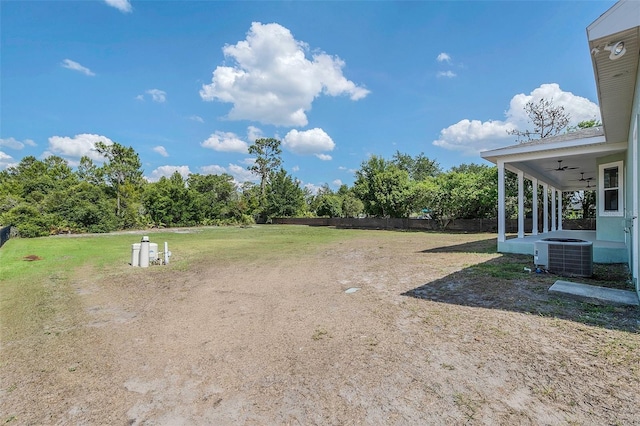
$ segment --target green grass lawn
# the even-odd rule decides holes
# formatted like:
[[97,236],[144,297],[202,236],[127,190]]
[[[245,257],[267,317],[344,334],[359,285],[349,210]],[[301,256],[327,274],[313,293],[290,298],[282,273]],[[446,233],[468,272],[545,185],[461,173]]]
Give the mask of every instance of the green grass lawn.
[[[274,226],[256,226],[248,228],[227,227],[213,228],[196,228],[190,232],[170,231],[149,233],[151,242],[157,243],[161,252],[165,241],[169,243],[169,249],[172,253],[171,263],[183,268],[190,263],[215,256],[229,259],[263,257],[290,252],[293,253],[357,234],[357,231],[338,230],[330,228],[315,228],[272,225]],[[63,237],[49,237],[29,239],[13,239],[0,249],[0,284],[5,288],[19,282],[26,283],[45,278],[54,274],[66,275],[80,266],[90,265],[99,269],[106,269],[130,263],[131,244],[139,242],[144,231],[135,234],[113,234]],[[37,256],[41,260],[27,261],[27,256]]]
[[[115,234],[76,236],[62,236],[27,239],[10,239],[0,250],[0,337],[3,341],[10,334],[21,334],[42,326],[55,313],[67,309],[77,300],[72,283],[77,270],[88,267],[94,274],[102,276],[113,274],[140,274],[140,268],[131,268],[131,244],[139,242],[145,231],[133,234]],[[160,273],[167,268],[171,270],[187,270],[192,264],[200,262],[240,262],[244,260],[266,262],[279,256],[290,256],[308,251],[337,240],[361,235],[362,231],[342,230],[296,226],[283,226],[272,225],[243,228],[227,227],[198,228],[183,232],[172,230],[148,233],[152,242],[158,243],[158,250],[162,251],[166,240],[172,253],[169,266],[151,266],[151,273]],[[28,257],[37,257],[38,260],[28,261]]]

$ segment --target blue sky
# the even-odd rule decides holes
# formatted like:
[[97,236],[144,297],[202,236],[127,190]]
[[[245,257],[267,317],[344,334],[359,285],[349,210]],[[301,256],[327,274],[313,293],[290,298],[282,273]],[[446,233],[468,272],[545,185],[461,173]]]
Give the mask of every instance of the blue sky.
[[99,140],[131,146],[140,154],[146,178],[152,181],[172,173],[230,173],[239,182],[255,179],[246,170],[251,161],[246,148],[258,137],[276,137],[282,141],[284,168],[311,190],[325,183],[336,189],[342,183],[353,184],[353,173],[371,154],[390,159],[396,151],[414,156],[422,152],[446,169],[462,163],[483,163],[477,152],[516,143],[506,130],[529,127],[522,108],[527,101],[545,97],[566,108],[575,122],[600,116],[585,28],[615,3],[611,1],[392,2],[388,1],[321,2],[127,1],[4,1],[0,2],[1,67],[0,88],[0,170],[10,166],[29,154],[41,158],[54,154],[66,158],[74,166],[83,154],[101,160],[91,148]]

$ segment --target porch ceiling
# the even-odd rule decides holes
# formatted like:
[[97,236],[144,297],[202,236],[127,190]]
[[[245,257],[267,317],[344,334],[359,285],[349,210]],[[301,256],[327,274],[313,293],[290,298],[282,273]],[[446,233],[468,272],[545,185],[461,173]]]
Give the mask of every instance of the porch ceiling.
[[627,147],[626,143],[606,143],[603,134],[603,128],[591,128],[530,143],[518,145],[480,153],[483,158],[494,163],[503,162],[506,169],[516,173],[520,169],[528,179],[536,178],[541,183],[545,183],[563,191],[572,191],[581,190],[597,187],[598,173],[597,163],[599,158],[626,151]]
[[594,153],[563,153],[557,152],[552,157],[518,161],[505,162],[505,167],[514,172],[518,170],[522,170],[527,178],[535,178],[540,181],[563,191],[573,191],[594,189],[597,188],[598,173],[597,160],[598,156]]

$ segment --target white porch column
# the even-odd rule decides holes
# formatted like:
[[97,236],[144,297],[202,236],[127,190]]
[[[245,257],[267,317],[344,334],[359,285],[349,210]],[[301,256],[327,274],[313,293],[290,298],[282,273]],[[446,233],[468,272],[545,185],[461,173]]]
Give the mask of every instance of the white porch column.
[[498,160],[497,166],[498,170],[498,213],[498,242],[503,242],[506,240],[505,231],[505,174],[504,161]]
[[517,173],[518,181],[518,238],[524,238],[524,225],[525,221],[524,212],[524,173],[520,169]]
[[548,214],[548,185],[545,183],[542,184],[543,192],[543,232],[545,233],[549,231]]
[[551,227],[551,232],[556,231],[556,189],[553,187],[551,187],[551,220],[552,218]]
[[533,190],[532,195],[532,235],[538,235],[538,179],[534,178],[532,180],[532,186]]
[[557,221],[558,225],[557,229],[562,231],[562,198],[563,192],[559,190],[558,193],[558,217]]

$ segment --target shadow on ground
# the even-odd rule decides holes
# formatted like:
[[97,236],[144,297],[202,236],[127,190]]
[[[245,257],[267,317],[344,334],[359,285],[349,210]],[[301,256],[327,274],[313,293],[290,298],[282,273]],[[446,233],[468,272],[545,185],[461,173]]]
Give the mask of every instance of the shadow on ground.
[[[442,278],[424,284],[403,294],[410,297],[465,306],[504,310],[559,318],[612,329],[640,332],[640,308],[589,303],[572,299],[567,296],[547,293],[549,288],[557,279],[573,280],[569,278],[547,273],[539,274],[529,272],[524,268],[532,268],[532,256],[506,254],[482,263],[472,265]],[[625,265],[594,265],[594,276],[588,279],[580,278],[572,281],[614,288],[630,289],[626,283],[628,275]],[[495,239],[437,248],[421,251],[426,254],[447,252],[495,253]]]
[[497,252],[496,238],[489,238],[489,239],[474,241],[461,244],[444,246],[427,249],[419,252],[424,253],[478,253],[489,254]]

